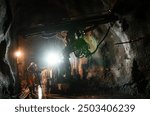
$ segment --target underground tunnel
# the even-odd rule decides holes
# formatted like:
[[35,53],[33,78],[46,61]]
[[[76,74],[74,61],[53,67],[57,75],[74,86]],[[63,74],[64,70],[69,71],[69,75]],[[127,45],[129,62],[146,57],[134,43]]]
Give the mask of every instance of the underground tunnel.
[[150,10],[149,6],[150,2],[147,0],[88,0],[26,0],[0,0],[0,99],[34,99],[41,98],[45,99],[74,98],[98,98],[102,99],[109,98],[150,98],[150,51],[150,30],[150,15],[149,17]]

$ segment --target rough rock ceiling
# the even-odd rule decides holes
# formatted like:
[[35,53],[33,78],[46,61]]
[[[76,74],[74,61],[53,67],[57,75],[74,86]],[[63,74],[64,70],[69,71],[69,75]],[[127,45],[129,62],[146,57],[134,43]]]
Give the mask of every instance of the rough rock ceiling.
[[[27,28],[31,28],[40,26],[40,28],[43,26],[51,24],[57,25],[55,24],[60,23],[71,23],[68,21],[81,20],[81,22],[76,22],[76,24],[80,25],[83,23],[88,23],[83,19],[88,19],[88,21],[90,21],[94,19],[99,20],[103,15],[108,14],[114,5],[116,0],[92,0],[92,3],[91,0],[46,0],[42,1],[40,0],[28,0],[22,1],[24,0],[8,0],[10,5],[10,9],[12,16],[13,21],[12,22],[14,30],[22,30],[22,28],[25,29],[30,30]],[[104,20],[103,16],[102,19],[102,24]]]

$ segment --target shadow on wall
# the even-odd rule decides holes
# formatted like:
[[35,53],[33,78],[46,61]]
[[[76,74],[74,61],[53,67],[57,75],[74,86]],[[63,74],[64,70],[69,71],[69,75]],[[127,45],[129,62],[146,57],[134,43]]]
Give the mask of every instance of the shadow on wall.
[[0,98],[10,98],[10,95],[14,94],[13,93],[13,88],[14,90],[13,85],[14,81],[12,76],[11,73],[10,68],[8,64],[5,59],[5,55],[7,44],[5,40],[3,40],[0,44]]
[[132,73],[132,79],[133,83],[137,84],[137,89],[139,94],[145,94],[146,90],[146,89],[148,82],[149,81],[145,80],[145,76],[139,69],[139,67],[136,60],[134,58],[133,62]]

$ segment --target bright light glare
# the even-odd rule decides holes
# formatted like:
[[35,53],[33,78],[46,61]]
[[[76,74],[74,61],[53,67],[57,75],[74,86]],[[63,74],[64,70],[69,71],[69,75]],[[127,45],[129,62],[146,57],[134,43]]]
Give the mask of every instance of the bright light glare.
[[47,54],[46,61],[48,64],[48,65],[52,66],[56,66],[63,62],[63,57],[61,53],[55,52],[49,52],[51,53]]
[[42,99],[42,89],[39,84],[38,89],[38,99]]
[[16,51],[15,54],[16,57],[20,57],[22,55],[21,51]]

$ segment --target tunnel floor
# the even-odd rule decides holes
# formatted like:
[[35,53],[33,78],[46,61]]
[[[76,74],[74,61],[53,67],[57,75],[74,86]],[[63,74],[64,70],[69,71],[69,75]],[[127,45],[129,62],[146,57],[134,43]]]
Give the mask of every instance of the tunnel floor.
[[[54,84],[53,86],[47,88],[47,90],[45,90],[45,95],[43,92],[42,86],[41,89],[42,89],[41,94],[42,98],[40,99],[145,99],[150,98],[150,96],[145,95],[144,93],[140,94],[132,94],[132,95],[125,92],[123,90],[121,86],[109,87],[106,85],[102,84],[98,82],[87,80],[69,80],[69,81],[61,83]],[[38,99],[39,97],[38,90],[36,87],[36,91],[32,94],[31,92],[27,92],[24,96],[26,97],[18,97],[21,99]],[[21,92],[23,92],[22,90]]]
[[[101,94],[96,94],[90,95],[92,94],[77,95],[72,95],[62,94],[56,93],[58,94],[50,93],[45,97],[40,98],[43,99],[149,99],[150,97],[143,96],[137,95],[139,96],[134,96],[127,94],[117,93],[113,94],[107,93],[103,94],[105,93]],[[36,97],[30,97],[24,99],[38,99],[38,96],[34,96]]]
[[[103,95],[87,95],[73,96],[66,96],[58,94],[49,94],[47,98],[48,99],[136,99],[137,98],[138,100],[139,97],[137,97],[129,95],[118,95],[120,94],[116,95],[111,95],[107,94]],[[140,97],[142,98],[143,98],[145,97]],[[147,98],[146,96],[145,99]]]

